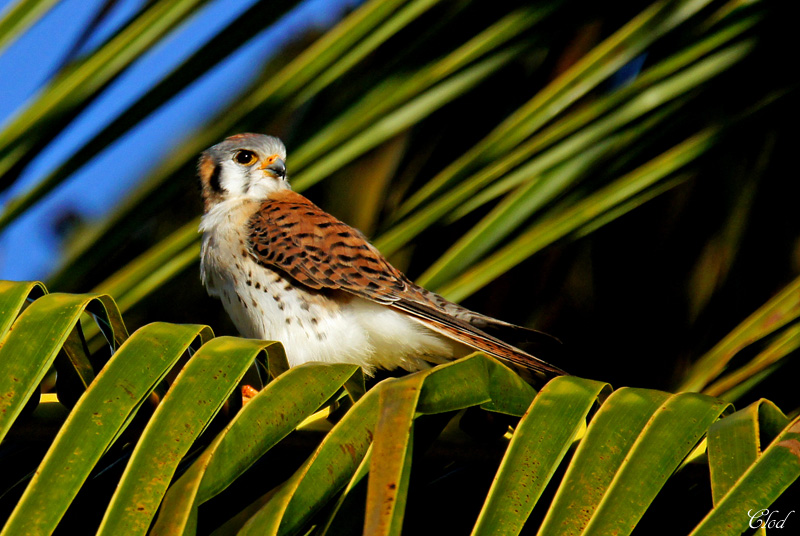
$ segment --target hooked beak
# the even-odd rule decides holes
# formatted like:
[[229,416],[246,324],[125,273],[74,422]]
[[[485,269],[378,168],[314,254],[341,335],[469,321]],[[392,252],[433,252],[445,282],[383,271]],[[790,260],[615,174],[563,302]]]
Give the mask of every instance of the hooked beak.
[[276,158],[273,160],[269,159],[259,168],[270,173],[276,177],[280,179],[285,179],[286,175],[286,168],[284,160],[280,158]]

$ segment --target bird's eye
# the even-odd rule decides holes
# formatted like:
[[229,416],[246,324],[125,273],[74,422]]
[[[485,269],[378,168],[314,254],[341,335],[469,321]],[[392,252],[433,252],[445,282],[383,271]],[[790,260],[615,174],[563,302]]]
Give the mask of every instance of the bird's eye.
[[246,150],[238,150],[234,156],[234,160],[239,164],[247,166],[253,165],[258,159],[256,155],[252,151]]

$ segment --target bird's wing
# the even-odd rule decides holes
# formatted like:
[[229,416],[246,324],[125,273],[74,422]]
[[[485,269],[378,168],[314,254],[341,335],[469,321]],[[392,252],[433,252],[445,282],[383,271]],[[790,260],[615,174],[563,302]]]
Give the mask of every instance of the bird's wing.
[[301,284],[313,289],[333,289],[342,291],[404,311],[433,330],[467,345],[531,370],[562,374],[561,370],[482,331],[466,318],[460,318],[467,310],[415,285],[381,255],[360,232],[328,214],[299,194],[287,190],[276,194],[262,204],[249,223],[249,240],[250,252],[258,263],[285,273]]
[[264,202],[250,221],[249,238],[251,251],[257,262],[268,267],[276,268],[292,277],[295,281],[314,289],[339,289],[384,304],[390,304],[399,300],[409,291],[410,283],[403,274],[390,265],[360,232],[331,216],[299,194],[289,191],[283,191]]

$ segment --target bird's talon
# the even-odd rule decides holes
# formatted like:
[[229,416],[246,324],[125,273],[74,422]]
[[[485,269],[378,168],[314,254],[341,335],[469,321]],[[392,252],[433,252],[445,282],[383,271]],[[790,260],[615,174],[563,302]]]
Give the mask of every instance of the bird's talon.
[[260,392],[250,385],[244,385],[241,387],[242,399],[242,404],[245,405]]

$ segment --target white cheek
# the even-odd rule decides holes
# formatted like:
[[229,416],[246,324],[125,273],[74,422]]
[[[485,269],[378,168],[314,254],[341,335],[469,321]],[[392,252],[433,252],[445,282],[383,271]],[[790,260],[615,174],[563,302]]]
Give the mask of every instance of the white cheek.
[[247,180],[246,172],[239,166],[232,161],[229,160],[222,163],[222,176],[221,185],[227,193],[229,197],[237,197],[245,194],[244,187]]

